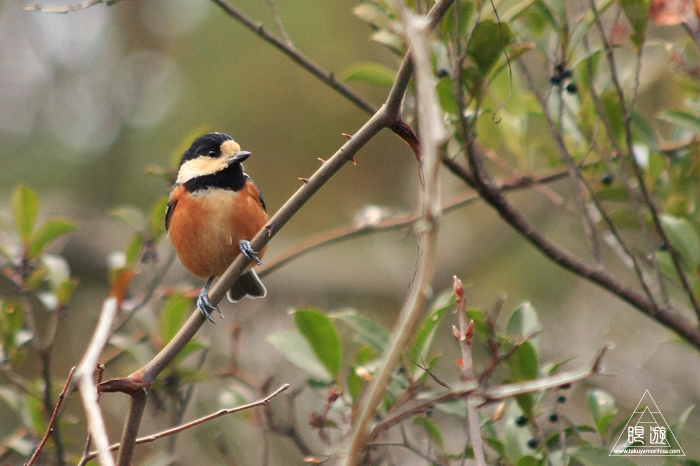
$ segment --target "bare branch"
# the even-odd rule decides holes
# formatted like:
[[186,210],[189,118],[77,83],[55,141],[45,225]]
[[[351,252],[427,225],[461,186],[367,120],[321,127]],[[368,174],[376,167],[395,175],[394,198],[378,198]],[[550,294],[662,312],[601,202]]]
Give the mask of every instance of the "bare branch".
[[[482,180],[476,181],[473,175],[458,163],[450,159],[443,158],[443,162],[452,172],[477,189],[486,202],[496,209],[503,219],[545,255],[559,265],[581,277],[601,286],[639,310],[656,320],[666,327],[674,331],[687,340],[696,348],[700,349],[700,332],[689,322],[670,308],[658,306],[647,297],[634,290],[619,280],[612,274],[584,262],[550,241],[518,211],[514,208],[497,188],[489,180],[488,184]],[[467,151],[476,153],[478,150],[469,136],[465,140],[468,146]]]
[[[289,388],[289,384],[284,384],[272,393],[264,398],[254,402],[233,408],[223,409],[211,414],[202,417],[184,424],[147,436],[136,439],[134,445],[139,445],[152,442],[178,433],[214,419],[227,415],[261,406],[267,406],[272,399]],[[118,451],[121,446],[120,442],[109,446],[109,451]],[[94,451],[87,455],[87,460],[94,459],[100,452]]]
[[[423,182],[422,206],[423,210],[423,227],[419,237],[419,252],[413,280],[390,345],[380,369],[374,378],[369,391],[364,398],[351,440],[342,464],[352,466],[359,464],[370,438],[369,424],[374,418],[394,369],[394,365],[400,357],[404,347],[413,333],[427,302],[435,272],[438,223],[441,213],[440,208],[438,174],[440,163],[440,152],[446,136],[446,132],[433,80],[430,58],[429,35],[432,30],[430,18],[414,16],[406,11],[402,1],[397,1],[396,6],[401,14],[404,34],[410,46],[410,55],[415,68],[418,97],[418,116],[420,120],[420,139],[422,148],[421,169],[421,178]],[[452,2],[441,2],[449,6]]]
[[445,394],[419,404],[394,415],[377,424],[374,428],[371,435],[372,440],[378,438],[383,432],[409,418],[424,412],[438,404],[462,398],[466,396],[480,397],[486,403],[502,400],[523,394],[536,392],[559,387],[563,385],[575,383],[602,372],[602,364],[604,356],[611,347],[604,345],[598,353],[590,365],[578,370],[562,372],[558,374],[533,380],[496,386],[480,391],[478,383],[472,380],[464,383]]
[[97,326],[90,343],[80,363],[75,371],[75,377],[84,405],[88,422],[88,428],[94,440],[98,450],[98,458],[101,466],[114,466],[114,460],[109,451],[109,442],[102,414],[97,402],[98,394],[93,381],[92,375],[97,365],[98,359],[104,348],[111,333],[112,325],[118,309],[118,303],[116,298],[108,298],[104,302]]
[[30,459],[24,466],[31,466],[33,465],[48,439],[53,432],[58,413],[71,383],[74,372],[76,368],[74,366],[70,371],[63,388],[56,403],[45,434],[37,448]]

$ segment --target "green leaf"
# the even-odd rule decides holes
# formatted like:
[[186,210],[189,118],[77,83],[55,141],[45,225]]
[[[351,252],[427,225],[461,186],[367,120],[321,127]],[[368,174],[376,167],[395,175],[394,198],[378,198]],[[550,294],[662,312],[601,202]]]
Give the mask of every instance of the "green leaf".
[[391,50],[398,54],[403,55],[405,51],[405,44],[403,40],[399,35],[389,32],[385,30],[381,30],[374,33],[371,37],[371,41],[376,42],[385,46]]
[[456,28],[456,18],[455,14],[456,8],[458,5],[460,9],[460,35],[466,36],[467,31],[474,8],[473,2],[456,2],[458,3],[447,11],[445,18],[441,21],[439,26],[446,36],[451,36]]
[[444,441],[442,435],[440,431],[437,427],[428,417],[424,416],[418,416],[414,418],[414,424],[422,426],[428,435],[431,440],[439,447],[440,451],[444,451]]
[[442,109],[446,112],[455,115],[459,114],[459,106],[454,96],[452,88],[452,80],[448,78],[441,78],[436,85],[436,90]]
[[12,212],[16,228],[22,241],[27,245],[30,241],[33,233],[39,206],[39,198],[35,191],[24,185],[18,184],[15,189],[12,198]]
[[531,456],[527,455],[520,458],[516,464],[516,466],[540,466],[542,463],[542,461],[535,458]]
[[489,331],[484,314],[482,310],[477,308],[467,308],[466,311],[468,319],[474,322],[474,327],[475,333],[482,341],[486,342],[489,336]]
[[79,283],[79,279],[67,279],[60,283],[55,289],[55,293],[58,299],[59,305],[66,305],[71,299],[73,294]]
[[527,380],[532,380],[537,378],[539,372],[538,367],[538,355],[533,345],[529,341],[521,344],[511,355],[507,360],[509,366],[514,379],[518,381]]
[[368,318],[358,314],[353,310],[347,310],[329,314],[329,317],[339,320],[350,327],[358,333],[358,342],[369,345],[376,353],[382,354],[386,346],[389,342],[389,333],[382,327],[374,321]]
[[604,438],[606,437],[607,430],[614,417],[618,410],[616,406],[614,397],[609,393],[601,389],[591,389],[588,394],[588,402],[587,400],[588,409],[592,416],[599,434]]
[[306,338],[297,332],[286,331],[272,334],[267,337],[267,341],[275,347],[289,361],[293,364],[306,372],[315,379],[330,383],[335,379],[316,355]]
[[357,401],[360,397],[364,386],[365,381],[355,372],[357,366],[353,366],[348,376],[347,382],[348,390],[349,394],[353,401]]
[[431,421],[428,417],[424,416],[418,416],[413,419],[413,424],[423,426],[423,428],[435,445],[437,445],[440,451],[445,451],[445,442],[442,438],[442,434],[433,421]]
[[[679,443],[682,436],[685,425],[690,415],[694,409],[696,405],[690,405],[681,415],[678,420],[674,424],[670,426],[670,430],[675,438]],[[677,457],[667,456],[664,463],[664,466],[675,466]],[[669,436],[667,433],[667,437]]]
[[77,227],[72,223],[66,220],[60,219],[46,221],[31,237],[28,253],[29,257],[33,258],[38,256],[42,253],[44,248],[51,242],[60,236],[75,230]]
[[696,270],[700,264],[700,237],[695,227],[685,219],[663,214],[661,220],[665,231],[671,243],[681,257],[685,266],[690,270]]
[[391,23],[392,19],[386,11],[377,4],[369,2],[362,2],[353,9],[353,14],[364,21],[380,29],[388,27]]
[[529,341],[535,350],[539,350],[539,339],[538,335],[532,336],[541,330],[542,326],[539,320],[537,312],[530,302],[525,301],[511,313],[505,327],[505,334],[512,337],[520,337],[524,339],[530,337]]
[[628,458],[623,456],[609,456],[610,451],[602,448],[591,446],[583,446],[573,451],[571,456],[584,466],[636,466],[635,463]]
[[[442,321],[448,309],[450,309],[454,302],[454,295],[451,291],[440,296],[433,305],[433,308],[417,332],[410,352],[412,361],[422,365],[428,358],[437,329]],[[424,375],[424,370],[419,367],[415,367],[413,374],[413,380],[417,380]]]
[[125,251],[125,258],[127,266],[131,266],[135,265],[138,261],[140,254],[144,244],[144,235],[141,233],[136,233],[128,245]]
[[185,316],[191,305],[191,299],[186,297],[181,294],[176,294],[169,298],[164,307],[160,319],[160,336],[164,347],[175,335],[179,330],[183,322]]
[[648,11],[647,0],[621,0],[623,11],[632,26],[634,32],[633,33],[630,38],[638,52],[643,45],[647,25]]
[[144,213],[140,210],[134,207],[127,206],[125,207],[121,207],[113,210],[110,214],[123,222],[137,232],[145,232],[147,223]]
[[324,314],[312,309],[295,310],[294,317],[296,326],[308,342],[316,355],[321,362],[337,381],[339,376],[342,359],[342,349],[340,337],[336,328],[332,321]]
[[162,198],[155,202],[152,206],[149,218],[151,236],[156,240],[165,232],[165,224],[164,220],[166,207],[168,202],[168,196],[163,196]]
[[[506,361],[507,364],[511,371],[513,379],[517,381],[530,380],[537,378],[539,372],[538,361],[538,355],[533,345],[529,342],[525,342],[516,349]],[[526,417],[533,417],[534,399],[532,394],[524,394],[516,397],[516,400]]]
[[700,118],[689,113],[678,110],[666,110],[658,115],[658,118],[662,120],[687,130],[695,134],[700,134]]
[[341,77],[342,81],[361,81],[382,86],[389,87],[393,85],[395,79],[396,73],[395,71],[382,64],[373,62],[363,62],[351,65],[344,71]]
[[[504,48],[512,39],[512,35],[509,27],[507,23],[503,22],[499,24],[490,20],[484,20],[477,24],[473,31],[472,37],[468,51],[469,56],[473,59],[477,66],[482,77],[486,76],[491,69],[502,56]],[[501,26],[502,30],[503,38],[501,36]]]

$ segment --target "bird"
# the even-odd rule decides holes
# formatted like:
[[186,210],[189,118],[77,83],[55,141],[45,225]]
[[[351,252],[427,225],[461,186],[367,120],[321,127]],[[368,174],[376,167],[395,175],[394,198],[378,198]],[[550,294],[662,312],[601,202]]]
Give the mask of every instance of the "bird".
[[197,307],[204,317],[213,322],[211,311],[217,310],[223,319],[222,311],[207,296],[214,277],[221,276],[238,255],[242,253],[251,263],[227,293],[228,300],[235,303],[244,297],[261,298],[267,296],[267,290],[253,268],[253,262],[261,266],[265,248],[256,253],[249,242],[268,222],[265,202],[257,185],[245,171],[242,162],[252,156],[250,152],[242,150],[230,135],[218,132],[211,132],[196,138],[182,156],[179,164],[177,177],[170,192],[165,214],[165,228],[181,262],[192,274],[207,281],[197,299]]

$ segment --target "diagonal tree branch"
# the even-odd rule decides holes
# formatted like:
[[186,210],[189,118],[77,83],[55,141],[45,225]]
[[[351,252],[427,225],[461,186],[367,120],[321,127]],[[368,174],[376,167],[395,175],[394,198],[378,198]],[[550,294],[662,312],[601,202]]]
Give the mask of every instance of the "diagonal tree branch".
[[[486,182],[482,179],[480,173],[478,179],[458,163],[450,159],[443,158],[443,162],[452,172],[478,191],[484,200],[496,210],[505,221],[546,256],[559,265],[581,277],[599,285],[686,339],[694,346],[700,350],[700,332],[688,321],[676,313],[671,308],[658,306],[647,297],[639,293],[620,281],[610,273],[584,262],[550,241],[516,209],[512,206],[498,189],[490,182]],[[465,141],[468,153],[472,153],[474,157],[478,157],[478,151],[470,135]]]

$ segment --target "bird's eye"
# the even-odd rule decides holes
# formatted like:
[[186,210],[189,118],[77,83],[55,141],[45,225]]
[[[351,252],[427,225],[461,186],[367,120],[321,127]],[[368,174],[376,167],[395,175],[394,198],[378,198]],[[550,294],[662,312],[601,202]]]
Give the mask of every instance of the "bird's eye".
[[208,155],[212,157],[216,157],[218,154],[219,153],[215,150],[210,150],[208,153]]

